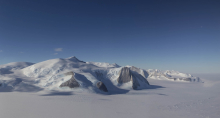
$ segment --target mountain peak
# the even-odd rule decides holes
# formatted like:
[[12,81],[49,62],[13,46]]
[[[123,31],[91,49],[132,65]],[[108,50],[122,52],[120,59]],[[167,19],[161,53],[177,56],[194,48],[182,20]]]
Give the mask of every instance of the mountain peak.
[[85,62],[80,60],[74,56],[70,57],[65,59],[67,59],[71,61],[76,61],[85,63]]
[[74,56],[70,56],[72,57],[66,58],[69,59],[78,59]]

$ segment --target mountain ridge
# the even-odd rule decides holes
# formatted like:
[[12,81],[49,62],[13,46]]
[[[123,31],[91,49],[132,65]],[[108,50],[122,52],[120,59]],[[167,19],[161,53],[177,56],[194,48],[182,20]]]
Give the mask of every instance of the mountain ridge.
[[[146,70],[132,66],[128,66],[122,67],[116,64],[111,64],[103,62],[86,62],[79,60],[74,56],[67,58],[63,59],[63,58],[52,59],[40,62],[35,64],[31,63],[29,65],[24,62],[19,62],[25,64],[20,68],[14,69],[16,73],[9,73],[1,74],[0,77],[2,77],[0,81],[1,85],[11,86],[11,81],[15,81],[17,82],[16,78],[21,78],[16,85],[20,87],[20,83],[25,82],[31,85],[31,86],[35,86],[39,88],[51,90],[64,90],[85,91],[97,93],[112,94],[120,93],[120,91],[126,91],[133,90],[146,89],[151,86],[147,79],[153,79],[177,81],[186,81],[190,82],[197,81],[198,78],[193,77],[189,74],[180,73],[177,71],[166,71],[162,72],[157,70],[153,71]],[[7,82],[5,79],[6,77],[9,78]],[[67,73],[72,73],[72,75],[65,74]],[[16,68],[16,63],[14,67]]]

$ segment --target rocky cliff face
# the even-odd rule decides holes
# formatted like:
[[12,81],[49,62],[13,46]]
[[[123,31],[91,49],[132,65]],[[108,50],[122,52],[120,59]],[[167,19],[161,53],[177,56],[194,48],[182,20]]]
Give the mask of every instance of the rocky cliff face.
[[[143,86],[149,85],[149,83],[145,77],[141,74],[140,73],[140,72],[135,69],[130,70],[132,69],[128,67],[124,67],[120,70],[119,75],[119,76],[117,80],[119,84],[127,83],[128,82],[132,81],[132,87],[133,89],[137,89],[143,87],[140,85],[145,85]],[[141,83],[143,84],[140,84]]]
[[108,92],[108,91],[104,83],[100,81],[101,82],[99,82],[96,84],[97,88],[101,90],[101,91]]
[[80,86],[78,82],[76,80],[74,76],[74,73],[73,72],[69,72],[65,74],[68,75],[72,74],[72,75],[71,79],[61,84],[60,87],[67,87],[72,88],[76,88]]
[[130,69],[128,67],[124,67],[120,70],[119,75],[119,76],[117,80],[119,84],[121,84],[129,82],[132,80],[132,75]]

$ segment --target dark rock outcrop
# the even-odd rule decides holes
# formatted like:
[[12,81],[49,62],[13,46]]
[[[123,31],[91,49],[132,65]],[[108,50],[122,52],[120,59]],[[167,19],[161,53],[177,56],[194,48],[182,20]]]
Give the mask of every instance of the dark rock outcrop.
[[98,88],[102,91],[107,92],[109,91],[107,89],[103,82],[100,81],[96,84],[97,88]]
[[132,74],[129,68],[128,67],[124,67],[120,70],[119,75],[119,76],[117,80],[119,84],[121,84],[129,82],[132,80],[131,74],[132,76]]
[[139,87],[137,86],[141,86],[140,85],[136,77],[134,76],[132,76],[132,87],[133,89],[137,89]]
[[87,63],[85,62],[80,60],[74,56],[72,57],[66,58],[69,59],[71,61],[76,61],[84,63]]
[[72,75],[71,79],[61,84],[60,87],[67,87],[72,88],[76,88],[80,86],[78,82],[76,80],[74,76],[74,73],[72,72],[67,73],[65,74],[68,75],[72,74]]
[[138,78],[141,82],[147,83],[149,86],[149,83],[146,78],[142,75],[138,73],[134,72],[131,74],[136,77],[134,78]]
[[134,89],[138,89],[139,86],[140,88],[140,83],[138,82],[142,82],[146,85],[150,85],[149,84],[145,77],[142,77],[144,76],[139,73],[141,72],[135,72],[137,71],[133,68],[131,71],[130,68],[126,67],[124,67],[120,70],[119,75],[119,76],[117,80],[119,84],[127,83],[128,82],[132,81],[132,88]]

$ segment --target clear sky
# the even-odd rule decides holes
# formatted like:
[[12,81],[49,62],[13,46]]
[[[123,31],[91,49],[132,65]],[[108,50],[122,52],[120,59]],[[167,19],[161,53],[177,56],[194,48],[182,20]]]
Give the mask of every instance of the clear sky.
[[127,65],[131,65],[145,69],[177,70],[182,72],[193,73],[220,73],[220,0],[127,0],[0,0],[0,64],[22,61],[35,63],[55,58],[67,58],[71,56],[75,56],[81,60],[86,61],[116,63],[123,66]]

